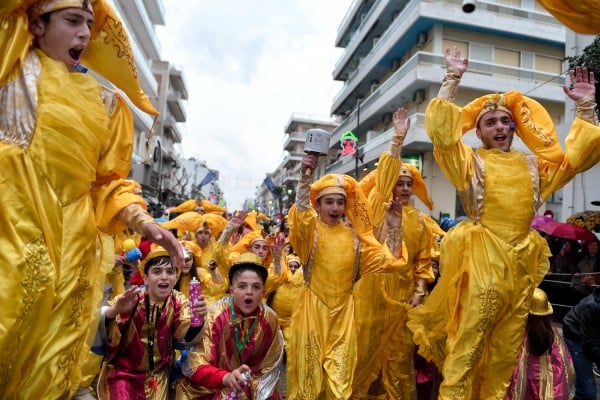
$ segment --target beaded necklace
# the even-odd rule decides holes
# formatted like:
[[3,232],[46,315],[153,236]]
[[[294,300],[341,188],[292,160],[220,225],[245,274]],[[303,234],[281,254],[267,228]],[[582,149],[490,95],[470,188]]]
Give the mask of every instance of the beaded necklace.
[[241,360],[241,355],[242,351],[247,344],[255,329],[262,309],[259,308],[259,313],[255,316],[249,318],[255,318],[251,325],[246,335],[243,335],[243,338],[240,338],[240,330],[237,325],[242,322],[244,318],[238,318],[236,314],[233,301],[233,297],[231,297],[229,307],[230,305],[230,311],[233,322],[234,328],[234,339],[236,348]]

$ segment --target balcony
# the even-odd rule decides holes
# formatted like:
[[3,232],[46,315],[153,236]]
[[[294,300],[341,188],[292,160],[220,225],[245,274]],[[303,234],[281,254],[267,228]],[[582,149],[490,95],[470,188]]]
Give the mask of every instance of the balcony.
[[[439,66],[444,65],[443,56],[425,52],[417,52],[367,98],[360,104],[360,118],[361,132],[367,130],[377,120],[381,120],[383,113],[392,111],[399,105],[403,105],[411,101],[416,90],[439,85],[443,76],[443,69]],[[530,96],[543,101],[556,102],[565,97],[561,87],[565,82],[565,77],[529,69],[505,66],[469,60],[469,71],[463,78],[461,82],[461,88],[469,89],[491,93],[505,91],[507,86],[514,90],[518,90]],[[339,142],[341,135],[345,132],[350,130],[357,134],[356,130],[358,119],[358,113],[355,106],[354,111],[331,133],[331,143]],[[423,101],[429,100],[425,97]]]
[[170,83],[174,89],[180,93],[182,99],[188,100],[188,96],[187,85],[186,85],[182,70],[171,66],[169,74]]
[[144,4],[145,4],[148,15],[152,22],[156,25],[165,25],[165,11],[164,6],[162,0],[143,0]]
[[172,139],[173,143],[181,143],[182,139],[182,136],[179,129],[174,117],[172,115],[168,115],[165,119],[163,123],[163,129],[166,135]]
[[138,42],[142,47],[145,55],[151,60],[160,59],[160,44],[154,29],[154,25],[147,12],[146,6],[142,0],[130,0],[119,2],[119,5],[127,16],[127,20],[129,21],[129,28],[132,32],[136,42]]
[[283,145],[283,149],[289,151],[293,151],[295,147],[299,144],[300,144],[304,145],[306,138],[306,134],[302,133],[298,133],[296,132],[294,133],[288,134],[284,141]]
[[174,118],[176,122],[186,122],[187,117],[182,97],[180,92],[171,90],[167,98],[167,105],[170,112]]
[[[563,45],[566,33],[565,27],[548,14],[522,8],[511,7],[498,4],[478,3],[478,18],[465,19],[465,15],[461,10],[461,0],[422,0],[409,2],[395,19],[388,25],[381,24],[386,28],[374,46],[369,40],[363,41],[368,50],[363,50],[350,46],[341,57],[335,70],[334,76],[347,76],[344,88],[334,100],[331,110],[333,114],[341,114],[352,107],[348,105],[347,100],[351,95],[350,104],[354,104],[357,95],[368,91],[367,83],[378,79],[389,70],[393,62],[392,57],[399,57],[415,50],[421,32],[429,32],[437,25],[447,25],[473,32],[474,40],[478,33],[486,34],[514,39],[520,39],[554,45]],[[372,8],[373,18],[384,18],[377,14],[379,7]],[[497,26],[506,27],[503,31],[495,30]]]

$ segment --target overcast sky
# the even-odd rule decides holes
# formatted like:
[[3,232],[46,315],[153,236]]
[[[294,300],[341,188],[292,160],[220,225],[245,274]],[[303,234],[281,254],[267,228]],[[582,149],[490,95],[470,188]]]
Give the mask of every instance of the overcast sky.
[[293,112],[329,117],[332,100],[341,88],[341,83],[332,80],[332,71],[343,50],[334,46],[338,26],[353,0],[258,0],[254,1],[228,0],[165,0],[166,25],[157,29],[162,48],[162,57],[182,69],[188,87],[187,118],[182,139],[183,155],[206,161],[208,167],[220,171],[220,183],[230,210],[239,209],[246,198],[254,198],[256,186],[279,165],[283,152],[284,127]]

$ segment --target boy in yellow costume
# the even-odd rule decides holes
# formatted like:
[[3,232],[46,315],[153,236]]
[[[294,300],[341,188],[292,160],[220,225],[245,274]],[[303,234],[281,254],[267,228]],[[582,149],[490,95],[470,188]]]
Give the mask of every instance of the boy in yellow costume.
[[86,339],[100,303],[104,277],[114,264],[114,243],[111,235],[129,228],[164,246],[179,266],[183,261],[182,252],[173,235],[153,223],[152,217],[145,211],[143,199],[134,194],[135,184],[123,179],[129,171],[133,140],[133,120],[125,100],[113,91],[104,88],[81,66],[82,62],[124,90],[135,104],[148,113],[157,114],[139,87],[127,36],[117,17],[104,0],[47,0],[41,1],[10,0],[0,2],[0,136],[1,203],[0,271],[3,281],[0,299],[0,398],[57,399],[69,398],[78,387],[81,376],[80,366],[89,349]]
[[[353,286],[359,277],[373,272],[407,270],[406,251],[402,243],[402,232],[399,202],[393,201],[386,217],[389,229],[386,245],[380,244],[374,237],[371,222],[371,211],[364,195],[355,179],[345,175],[327,175],[310,185],[312,174],[317,165],[317,156],[309,154],[303,157],[295,207],[291,208],[288,218],[290,226],[290,242],[303,264],[305,285],[300,288],[297,305],[291,320],[291,340],[288,347],[287,384],[288,398],[292,400],[331,399],[348,399],[352,391],[352,378],[357,361],[354,313]],[[353,227],[348,227],[342,220],[342,215],[349,219]]]
[[[444,377],[439,394],[439,399],[504,399],[516,361],[533,291],[547,272],[550,252],[546,242],[530,225],[536,211],[550,194],[564,185],[576,174],[593,166],[599,159],[600,128],[596,126],[593,74],[579,68],[570,72],[572,89],[564,88],[564,92],[577,104],[577,115],[566,141],[566,153],[561,148],[550,116],[540,104],[518,92],[486,95],[461,108],[453,103],[459,82],[469,62],[455,48],[446,50],[445,58],[448,68],[437,98],[431,100],[426,113],[426,128],[434,146],[434,155],[440,167],[459,192],[468,220],[462,221],[446,234],[441,244],[440,280],[424,304],[409,311],[409,324],[421,354],[435,361]],[[482,142],[482,146],[475,151],[461,141],[462,135],[473,129]],[[510,148],[515,132],[534,154],[528,155]]]
[[367,398],[368,391],[372,393],[382,390],[376,387],[369,390],[371,384],[379,375],[388,399],[416,399],[416,388],[414,364],[414,345],[411,332],[406,326],[408,308],[422,303],[427,291],[427,285],[434,280],[431,263],[432,232],[424,214],[413,205],[411,198],[414,193],[430,210],[433,206],[420,172],[413,165],[402,163],[401,154],[402,145],[411,123],[406,109],[400,108],[394,113],[393,120],[395,132],[392,138],[389,152],[384,152],[381,156],[376,170],[370,173],[361,183],[373,212],[373,223],[375,235],[380,242],[384,242],[388,229],[385,220],[386,206],[392,198],[400,200],[402,205],[402,224],[403,238],[407,251],[406,257],[411,268],[410,275],[380,273],[367,276],[357,282],[355,293],[358,352],[358,362],[353,381],[353,399]]

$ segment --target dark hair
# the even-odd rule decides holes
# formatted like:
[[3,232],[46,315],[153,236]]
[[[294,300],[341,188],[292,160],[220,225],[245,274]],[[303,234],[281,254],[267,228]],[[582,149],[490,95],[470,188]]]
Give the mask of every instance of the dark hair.
[[552,328],[552,315],[540,316],[529,314],[526,327],[527,339],[527,349],[529,353],[539,357],[549,351],[554,340],[554,332]]
[[170,262],[170,257],[168,256],[159,256],[150,260],[144,265],[143,274],[146,276],[151,267],[158,265],[162,265],[169,264]]
[[267,280],[268,275],[268,271],[264,266],[252,263],[242,263],[236,264],[234,263],[230,270],[228,274],[229,282],[230,280],[230,285],[233,285],[234,278],[246,271],[254,271],[261,279],[264,286]]
[[49,23],[52,12],[48,12],[39,16],[40,20],[44,22],[45,23]]

